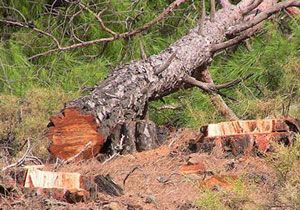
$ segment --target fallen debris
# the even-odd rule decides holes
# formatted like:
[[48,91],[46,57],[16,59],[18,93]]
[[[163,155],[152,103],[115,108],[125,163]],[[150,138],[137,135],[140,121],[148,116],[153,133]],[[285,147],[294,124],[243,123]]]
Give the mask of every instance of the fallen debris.
[[180,172],[183,174],[188,174],[197,173],[201,174],[199,173],[204,173],[206,171],[206,167],[204,163],[203,162],[199,162],[194,164],[189,164],[181,166],[180,168]]
[[120,196],[124,194],[123,191],[123,190],[119,185],[115,183],[109,175],[103,176],[104,175],[99,175],[95,177],[94,182],[96,183],[97,187],[97,191],[106,193],[112,196]]
[[299,121],[293,118],[284,118],[282,119],[275,119],[253,120],[222,122],[217,124],[211,124],[204,126],[200,129],[202,136],[200,140],[200,149],[206,152],[210,151],[214,148],[221,148],[225,152],[229,152],[235,156],[242,155],[248,155],[256,149],[257,150],[264,153],[271,150],[271,142],[275,142],[282,143],[285,145],[291,145],[295,136],[295,134],[299,132],[300,125]]
[[210,189],[214,189],[219,188],[228,189],[232,188],[232,182],[236,180],[237,178],[236,176],[218,175],[219,176],[216,175],[212,176],[203,181],[200,182],[200,186],[203,187],[209,188]]

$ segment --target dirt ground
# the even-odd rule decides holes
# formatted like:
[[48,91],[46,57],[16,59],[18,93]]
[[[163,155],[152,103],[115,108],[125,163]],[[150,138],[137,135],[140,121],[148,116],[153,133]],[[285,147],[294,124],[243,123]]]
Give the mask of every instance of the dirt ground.
[[[50,197],[47,198],[40,196],[24,194],[18,197],[6,197],[2,196],[0,204],[1,209],[110,209],[114,210],[123,209],[158,209],[162,210],[167,209],[173,210],[174,209],[182,210],[193,209],[210,209],[197,207],[197,201],[201,200],[201,194],[208,188],[214,190],[224,190],[229,189],[229,193],[225,195],[230,197],[230,189],[234,188],[233,183],[242,177],[246,186],[244,190],[249,201],[246,205],[247,209],[260,209],[256,206],[265,206],[261,209],[290,209],[282,207],[278,208],[274,204],[277,198],[274,194],[276,187],[276,174],[272,168],[266,162],[264,158],[251,156],[245,157],[227,157],[223,154],[215,153],[210,154],[206,153],[195,152],[194,143],[199,137],[199,132],[194,130],[184,129],[173,133],[164,145],[154,150],[120,156],[101,162],[95,159],[65,165],[59,169],[60,171],[71,172],[78,172],[85,176],[104,175],[109,174],[112,179],[124,189],[124,194],[120,196],[110,196],[103,193],[99,192],[95,198],[91,198],[83,202],[72,204],[55,200]],[[228,209],[243,209],[238,206],[236,208],[229,205]],[[193,164],[198,167],[190,169],[188,164]],[[228,176],[233,182],[228,181]],[[51,165],[47,167],[51,170]]]

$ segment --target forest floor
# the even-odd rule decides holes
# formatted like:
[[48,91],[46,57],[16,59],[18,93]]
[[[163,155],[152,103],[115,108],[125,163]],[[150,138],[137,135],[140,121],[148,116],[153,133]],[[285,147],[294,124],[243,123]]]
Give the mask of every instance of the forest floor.
[[[114,181],[123,188],[124,194],[120,196],[111,196],[98,192],[96,198],[73,204],[59,202],[50,197],[22,194],[18,196],[3,196],[0,200],[0,209],[109,209],[113,210],[124,209],[177,209],[181,210],[194,209],[297,209],[296,205],[284,203],[287,198],[288,201],[291,192],[282,192],[288,182],[281,181],[276,164],[270,164],[270,158],[255,155],[235,157],[229,156],[224,153],[200,153],[195,151],[195,143],[199,137],[199,132],[188,129],[183,129],[172,133],[165,145],[153,150],[126,155],[121,155],[107,161],[101,162],[95,159],[65,165],[59,169],[65,172],[77,172],[85,176],[104,175],[109,174]],[[300,173],[299,163],[292,169],[294,174]],[[52,166],[47,166],[48,170],[53,170]]]

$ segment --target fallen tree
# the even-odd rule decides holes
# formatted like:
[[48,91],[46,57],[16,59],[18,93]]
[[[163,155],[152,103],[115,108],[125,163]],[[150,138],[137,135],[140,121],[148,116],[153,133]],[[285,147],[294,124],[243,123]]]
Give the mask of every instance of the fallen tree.
[[[198,87],[205,92],[211,95],[212,101],[221,113],[229,120],[238,119],[225,103],[219,93],[220,89],[227,88],[239,83],[242,79],[219,85],[214,84],[207,68],[216,53],[233,46],[254,35],[261,27],[261,23],[273,14],[287,7],[300,6],[300,2],[296,0],[291,0],[278,3],[274,0],[243,0],[237,5],[233,5],[225,0],[221,1],[223,8],[215,12],[215,2],[212,0],[210,17],[205,16],[205,7],[202,5],[202,15],[199,19],[199,24],[186,35],[159,54],[155,55],[117,67],[106,79],[93,89],[91,93],[66,104],[60,114],[51,117],[49,125],[48,137],[52,141],[49,149],[52,154],[58,158],[68,160],[76,158],[88,158],[97,154],[106,142],[112,152],[128,152],[152,148],[160,144],[156,126],[145,118],[149,101],[161,98],[181,88]],[[184,0],[176,0],[172,5],[180,5]],[[115,39],[119,38],[113,32],[109,31]],[[101,25],[104,30],[108,30],[105,26]]]

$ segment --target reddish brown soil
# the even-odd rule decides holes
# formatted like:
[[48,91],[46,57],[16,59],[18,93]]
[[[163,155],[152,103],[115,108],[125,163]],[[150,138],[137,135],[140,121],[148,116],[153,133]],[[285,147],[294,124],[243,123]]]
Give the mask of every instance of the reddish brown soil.
[[[200,190],[206,187],[210,188],[216,185],[225,189],[230,188],[230,183],[226,181],[226,177],[230,177],[234,179],[241,177],[249,177],[249,188],[251,188],[251,176],[258,177],[264,176],[268,178],[261,185],[258,192],[253,192],[253,199],[258,203],[263,203],[272,197],[272,191],[271,186],[275,179],[275,175],[272,169],[265,163],[264,159],[257,157],[244,157],[232,159],[226,158],[221,154],[194,153],[189,149],[189,142],[194,141],[198,139],[198,132],[186,129],[173,133],[166,144],[154,150],[122,156],[118,156],[106,162],[102,163],[95,159],[65,165],[59,169],[61,171],[78,172],[85,176],[102,175],[109,174],[117,184],[124,188],[124,195],[117,197],[108,196],[102,193],[98,193],[98,198],[90,199],[83,203],[69,204],[64,204],[60,206],[56,203],[46,205],[43,198],[33,196],[26,199],[22,198],[19,204],[15,204],[13,199],[9,198],[1,202],[5,209],[11,207],[18,209],[30,208],[69,209],[102,209],[107,204],[119,206],[114,209],[168,209],[172,210],[177,209],[196,209],[193,205],[200,196]],[[200,170],[184,171],[186,163],[199,164]]]

